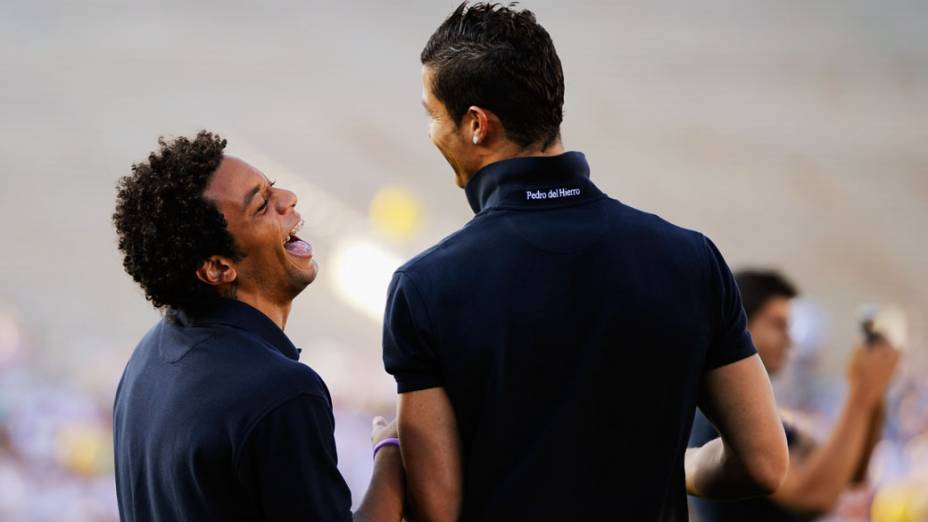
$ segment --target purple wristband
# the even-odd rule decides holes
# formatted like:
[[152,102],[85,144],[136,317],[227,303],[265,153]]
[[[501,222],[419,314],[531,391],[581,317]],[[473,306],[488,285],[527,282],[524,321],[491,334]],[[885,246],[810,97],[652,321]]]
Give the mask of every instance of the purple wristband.
[[400,440],[397,438],[386,438],[375,445],[373,449],[373,457],[376,457],[377,452],[381,449],[386,446],[392,445],[400,448]]

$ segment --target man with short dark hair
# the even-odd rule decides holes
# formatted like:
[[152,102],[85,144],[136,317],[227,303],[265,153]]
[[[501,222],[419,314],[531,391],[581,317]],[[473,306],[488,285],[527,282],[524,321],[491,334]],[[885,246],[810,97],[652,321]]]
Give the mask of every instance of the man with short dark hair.
[[798,295],[798,291],[794,285],[779,273],[768,270],[744,270],[735,274],[748,320],[748,328],[751,333],[754,344],[765,367],[771,375],[778,373],[786,363],[790,341],[789,334],[789,304]]
[[[223,155],[226,141],[204,130],[193,139],[159,140],[160,148],[120,180],[114,219],[125,268],[164,316],[144,337],[131,356],[117,390],[114,412],[115,467],[120,516],[123,521],[351,521],[351,495],[337,468],[331,400],[323,379],[299,360],[299,351],[284,333],[293,299],[314,280],[318,269],[311,246],[297,235],[302,224],[293,193],[277,186],[254,167],[237,158]],[[375,465],[370,487],[354,520],[399,521],[404,494],[402,469],[393,427],[378,417],[374,425]]]
[[[753,521],[783,522],[811,520],[830,511],[835,507],[842,492],[855,480],[861,480],[879,435],[881,404],[898,361],[899,353],[882,339],[855,348],[848,366],[848,394],[840,415],[829,437],[819,446],[811,437],[790,423],[784,422],[791,459],[791,466],[779,490],[771,497],[734,502],[716,502],[705,499],[693,499],[693,504],[701,522],[730,522]],[[780,372],[786,364],[791,341],[789,333],[790,304],[799,291],[779,273],[769,270],[745,270],[737,273],[736,277],[748,319],[748,328],[763,364],[771,376]],[[705,416],[697,412],[690,438],[690,446],[698,447],[717,437],[718,433]]]
[[[447,160],[476,215],[465,227],[401,267],[391,283],[386,310],[383,345],[385,367],[397,380],[399,428],[411,510],[416,519],[436,521],[686,520],[686,492],[725,498],[776,491],[787,465],[787,449],[768,380],[751,343],[736,285],[720,253],[707,238],[609,198],[589,179],[590,168],[581,152],[565,152],[560,139],[564,85],[561,65],[549,35],[529,11],[483,3],[459,6],[436,30],[422,52],[423,104],[429,116],[430,138]],[[723,429],[723,439],[686,453],[686,441],[697,402],[705,406]]]

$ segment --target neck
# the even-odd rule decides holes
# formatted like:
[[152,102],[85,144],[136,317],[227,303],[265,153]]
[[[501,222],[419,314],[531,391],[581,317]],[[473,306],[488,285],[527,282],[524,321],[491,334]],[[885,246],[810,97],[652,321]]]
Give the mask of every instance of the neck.
[[239,292],[235,298],[253,307],[261,312],[274,322],[282,331],[285,329],[287,321],[291,308],[292,300],[288,300],[284,302],[278,302],[258,294]]
[[475,173],[489,165],[503,160],[526,157],[544,157],[560,155],[564,153],[564,148],[562,142],[558,139],[546,148],[534,147],[521,148],[516,143],[509,143],[505,146],[491,151],[481,158],[476,169],[466,175],[465,185],[472,178]]

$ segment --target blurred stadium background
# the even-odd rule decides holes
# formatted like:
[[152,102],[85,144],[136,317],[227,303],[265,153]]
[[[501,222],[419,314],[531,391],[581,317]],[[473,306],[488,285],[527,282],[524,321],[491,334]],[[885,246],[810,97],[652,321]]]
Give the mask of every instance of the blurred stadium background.
[[[380,311],[389,274],[400,262],[466,223],[472,213],[445,163],[426,138],[426,121],[420,106],[419,51],[433,29],[457,5],[455,1],[242,2],[4,0],[0,5],[0,349],[0,521],[100,521],[116,519],[110,429],[111,400],[122,369],[137,340],[159,317],[122,269],[110,221],[116,179],[154,148],[158,135],[189,135],[204,127],[228,137],[230,150],[297,192],[321,266],[321,277],[297,300],[287,331],[334,393],[341,464],[358,501],[369,479],[368,417],[393,412],[394,389],[380,362]],[[567,90],[563,135],[566,147],[587,153],[595,181],[612,196],[714,237],[733,267],[771,266],[783,269],[804,290],[795,327],[794,370],[777,383],[782,403],[804,412],[812,427],[824,435],[841,397],[845,357],[858,335],[855,312],[862,302],[896,302],[910,312],[912,343],[891,396],[887,438],[877,451],[871,488],[850,494],[832,520],[928,520],[928,400],[928,35],[928,3],[911,1],[631,2],[530,0],[521,5],[533,10],[552,35],[564,64]]]

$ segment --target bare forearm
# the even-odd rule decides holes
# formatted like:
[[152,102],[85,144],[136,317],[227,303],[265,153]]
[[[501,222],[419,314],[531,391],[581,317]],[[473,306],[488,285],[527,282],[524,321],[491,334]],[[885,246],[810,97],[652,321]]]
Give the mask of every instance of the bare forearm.
[[407,487],[409,516],[418,521],[439,522],[455,522],[460,516],[461,489],[460,471],[455,458],[434,458],[442,452],[439,448],[434,448],[426,453],[420,450],[427,446],[427,442],[405,430],[404,444],[408,444],[409,451],[404,450],[404,463],[407,470]]
[[775,501],[788,508],[804,512],[821,513],[829,511],[834,505],[842,492],[848,485],[863,456],[869,433],[874,405],[851,394],[848,398],[837,423],[826,442],[813,450],[804,461],[796,463],[790,470],[783,485],[774,497]]
[[456,417],[449,398],[443,388],[434,388],[401,394],[398,404],[399,432],[402,443],[402,456],[407,475],[407,491],[409,499],[409,509],[416,520],[435,522],[455,521],[459,519],[462,497],[462,470],[460,446]]
[[755,355],[710,371],[705,378],[700,395],[700,406],[722,436],[699,448],[687,452],[685,463],[687,486],[691,493],[712,498],[734,498],[770,494],[778,488],[786,474],[789,463],[788,449],[782,423],[777,414],[770,382],[759,357]]
[[377,454],[370,484],[359,509],[354,515],[354,522],[394,522],[402,519],[405,494],[405,479],[399,450],[394,447],[384,447]]
[[718,499],[733,499],[764,495],[771,493],[766,489],[757,485],[748,473],[745,466],[739,461],[725,445],[721,438],[716,438],[699,448],[692,448],[687,450],[685,458],[685,469],[687,493],[702,497]]
[[853,484],[865,483],[869,468],[869,463],[876,446],[881,438],[885,422],[885,402],[880,402],[873,410],[871,414],[868,429],[867,439],[863,451],[851,480]]

